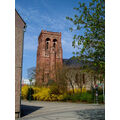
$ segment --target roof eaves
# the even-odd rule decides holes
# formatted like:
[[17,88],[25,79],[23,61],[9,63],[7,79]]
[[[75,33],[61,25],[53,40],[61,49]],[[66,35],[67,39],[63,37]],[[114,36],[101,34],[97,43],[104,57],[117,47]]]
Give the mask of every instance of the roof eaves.
[[16,9],[15,10],[16,12],[19,16],[25,25],[26,27],[26,23],[25,22],[20,15]]

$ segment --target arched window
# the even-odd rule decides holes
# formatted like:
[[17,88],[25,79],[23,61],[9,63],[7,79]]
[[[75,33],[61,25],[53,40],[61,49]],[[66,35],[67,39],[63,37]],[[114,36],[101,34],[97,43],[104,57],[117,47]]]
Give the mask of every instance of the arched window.
[[47,41],[46,43],[46,49],[48,49],[48,47],[49,43]]
[[57,41],[56,39],[53,39],[53,46],[55,49]]
[[46,40],[46,49],[50,48],[49,47],[49,43],[50,39],[48,37]]

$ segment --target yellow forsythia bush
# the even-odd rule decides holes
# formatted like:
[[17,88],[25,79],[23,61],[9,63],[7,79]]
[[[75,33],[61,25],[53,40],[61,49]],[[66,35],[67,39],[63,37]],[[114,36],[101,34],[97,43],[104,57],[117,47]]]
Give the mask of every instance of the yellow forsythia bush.
[[[75,93],[80,93],[81,91],[81,89],[79,88],[74,88],[74,94]],[[85,92],[86,92],[86,88],[84,86],[82,89],[82,93]],[[73,90],[71,89],[67,92],[70,94],[72,94],[73,92]]]
[[37,87],[32,87],[33,91],[34,89],[34,94],[35,94],[41,91],[41,88]]
[[64,95],[60,95],[56,98],[60,101],[64,99]]
[[[59,101],[63,99],[63,95],[59,95],[51,94],[51,92],[50,88],[44,87],[40,88],[39,87],[39,92],[34,94],[33,93],[33,98],[34,100],[47,101]],[[33,87],[33,89],[34,89],[34,88]]]
[[[47,87],[36,87],[32,86],[32,88],[34,92],[32,95],[34,100],[45,101],[60,101],[64,100],[65,95],[60,93],[59,94],[55,94],[52,89],[51,89]],[[28,92],[29,86],[25,85],[23,86],[22,87],[22,97],[23,99],[27,99]],[[80,93],[81,91],[81,89],[76,88],[75,90],[74,88],[74,92],[76,93]],[[84,92],[86,92],[86,88],[82,88],[82,94]],[[68,92],[69,95],[69,93],[73,93],[72,89],[71,91],[70,89]]]
[[81,91],[81,89],[79,88],[75,88],[74,91],[76,93],[80,93]]
[[29,86],[25,85],[21,87],[23,88],[21,90],[22,94],[22,99],[27,99],[28,90]]
[[84,86],[82,89],[82,92],[87,92],[86,88]]
[[38,89],[40,89],[38,93],[33,94],[33,99],[35,100],[39,100],[44,101],[49,100],[49,95],[50,89],[48,88],[43,88],[45,87],[41,88]]

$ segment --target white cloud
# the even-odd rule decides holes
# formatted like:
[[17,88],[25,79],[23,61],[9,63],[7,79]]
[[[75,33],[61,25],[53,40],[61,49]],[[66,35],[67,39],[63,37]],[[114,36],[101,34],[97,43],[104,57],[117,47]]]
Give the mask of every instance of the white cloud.
[[[45,14],[44,14],[40,11],[39,11],[36,9],[28,8],[28,10],[24,9],[17,5],[18,12],[20,12],[22,17],[23,17],[23,18],[27,23],[27,27],[24,40],[25,42],[24,46],[24,50],[35,50],[37,49],[38,39],[39,34],[41,31],[41,29],[55,32],[61,32],[62,34],[62,42],[63,54],[71,54],[72,56],[72,53],[74,50],[72,46],[73,37],[73,33],[72,33],[68,30],[69,28],[72,24],[70,21],[66,20],[65,16],[58,16],[60,15],[53,16]],[[44,3],[44,0],[43,3],[44,5],[48,5]]]

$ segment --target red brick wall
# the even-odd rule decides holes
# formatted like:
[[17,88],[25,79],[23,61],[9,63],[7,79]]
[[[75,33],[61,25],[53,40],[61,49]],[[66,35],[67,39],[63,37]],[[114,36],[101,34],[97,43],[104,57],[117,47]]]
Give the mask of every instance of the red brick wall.
[[[48,79],[51,79],[55,80],[55,74],[56,68],[59,63],[59,65],[61,64],[62,66],[62,54],[61,37],[61,33],[56,32],[52,32],[44,31],[42,30],[38,39],[38,44],[39,42],[38,46],[37,55],[37,60],[36,71],[38,71],[40,72],[37,72],[36,79],[36,84],[39,85],[44,82],[47,83],[48,81]],[[47,46],[46,39],[49,38],[48,48],[47,50]],[[55,38],[55,48],[54,45],[54,41],[53,41]]]

